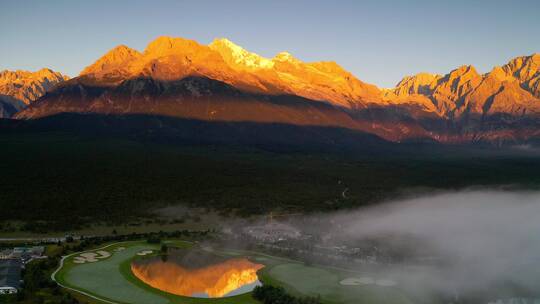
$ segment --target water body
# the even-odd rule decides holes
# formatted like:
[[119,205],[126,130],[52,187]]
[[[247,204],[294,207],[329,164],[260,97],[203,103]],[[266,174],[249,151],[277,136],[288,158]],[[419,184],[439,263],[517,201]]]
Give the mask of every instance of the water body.
[[159,256],[135,260],[131,265],[132,273],[143,282],[157,289],[176,295],[201,298],[218,298],[238,295],[252,291],[256,286],[261,285],[256,272],[265,266],[261,264],[254,263],[245,258],[238,258],[226,259],[209,254],[198,252],[194,254],[176,252],[165,257]]

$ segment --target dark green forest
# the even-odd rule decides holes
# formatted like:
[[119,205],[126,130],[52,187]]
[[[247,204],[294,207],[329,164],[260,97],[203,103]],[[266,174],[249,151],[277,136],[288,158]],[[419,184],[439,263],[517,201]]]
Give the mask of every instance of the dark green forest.
[[137,216],[146,216],[152,209],[173,204],[182,204],[199,207],[206,207],[239,215],[260,214],[273,210],[309,212],[348,208],[371,204],[410,193],[487,186],[528,188],[540,184],[540,158],[493,148],[476,148],[429,146],[402,147],[386,153],[292,152],[276,152],[254,148],[240,148],[231,146],[191,145],[75,135],[67,133],[34,132],[15,134],[0,134],[0,202],[2,209],[0,220],[19,220],[44,223],[51,229],[70,229],[93,220],[117,222]]

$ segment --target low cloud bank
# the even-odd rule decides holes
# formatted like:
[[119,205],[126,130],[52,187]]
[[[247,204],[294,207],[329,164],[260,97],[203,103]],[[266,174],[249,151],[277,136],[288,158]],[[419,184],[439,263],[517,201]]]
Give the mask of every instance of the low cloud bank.
[[[392,235],[417,240],[418,252],[423,252],[426,247],[437,255],[441,260],[436,267],[390,267],[386,273],[407,285],[426,290],[431,289],[457,298],[465,294],[487,293],[496,290],[497,294],[505,294],[512,295],[517,292],[527,295],[540,291],[540,220],[540,192],[513,192],[489,190],[476,190],[440,194],[391,202],[382,205],[351,212],[328,215],[330,225],[326,228],[334,234],[352,242]],[[391,240],[386,245],[392,247]]]
[[[227,231],[250,234],[252,245],[268,244],[266,248],[286,254],[294,253],[293,257],[314,264],[324,264],[356,271],[350,277],[392,282],[411,299],[418,303],[500,303],[540,303],[540,191],[471,189],[462,191],[424,194],[360,209],[308,215],[292,215],[272,220],[268,219],[254,221],[230,221]],[[246,246],[249,242],[242,236],[236,247]]]

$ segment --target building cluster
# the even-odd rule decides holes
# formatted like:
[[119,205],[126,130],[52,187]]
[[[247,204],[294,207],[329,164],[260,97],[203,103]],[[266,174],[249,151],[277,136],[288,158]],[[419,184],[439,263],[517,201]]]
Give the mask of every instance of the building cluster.
[[286,224],[282,223],[272,222],[272,223],[261,225],[248,226],[243,228],[242,233],[246,236],[248,236],[258,241],[274,243],[275,242],[290,240],[296,240],[301,239],[304,235],[296,228]]
[[246,242],[254,244],[271,252],[289,257],[302,259],[335,266],[340,266],[340,264],[350,265],[351,263],[358,264],[372,264],[391,263],[395,262],[392,255],[367,240],[360,243],[349,244],[339,239],[335,234],[325,234],[321,235],[313,233],[313,229],[302,229],[305,228],[310,228],[310,225],[299,227],[289,224],[281,222],[273,222],[264,224],[243,226],[235,231],[224,231],[231,237],[238,238]]
[[35,259],[45,258],[44,254],[45,248],[42,246],[33,246],[31,247],[16,247],[9,249],[0,250],[0,294],[12,294],[17,293],[21,286],[22,281],[21,272],[25,264]]

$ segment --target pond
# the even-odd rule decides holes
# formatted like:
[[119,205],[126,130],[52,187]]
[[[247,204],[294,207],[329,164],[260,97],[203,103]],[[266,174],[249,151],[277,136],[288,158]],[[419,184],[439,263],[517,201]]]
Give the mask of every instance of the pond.
[[256,286],[261,285],[256,272],[265,266],[252,262],[246,258],[239,257],[231,258],[225,258],[199,251],[176,250],[164,256],[155,256],[137,259],[131,263],[131,272],[144,283],[162,291],[181,296],[204,298],[218,298],[238,295],[252,291]]

